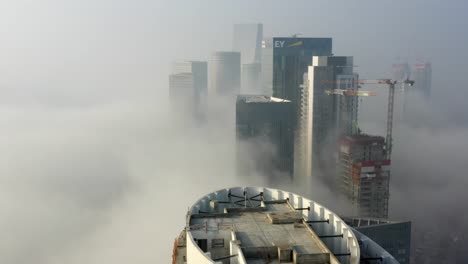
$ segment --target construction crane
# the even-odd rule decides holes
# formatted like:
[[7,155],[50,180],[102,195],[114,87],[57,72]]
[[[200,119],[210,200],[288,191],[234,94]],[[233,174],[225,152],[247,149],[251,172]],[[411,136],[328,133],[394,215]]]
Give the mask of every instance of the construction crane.
[[[376,96],[376,92],[370,91],[363,91],[355,89],[329,89],[324,91],[326,95],[331,95],[350,96],[365,97],[372,96]],[[353,127],[357,129],[355,130],[359,133],[360,130],[358,126],[356,121],[353,122]]]
[[389,90],[387,111],[386,146],[386,157],[389,161],[391,159],[392,147],[392,143],[393,137],[392,139],[393,122],[394,100],[395,88],[396,84],[402,84],[402,87],[405,87],[406,85],[413,86],[415,82],[412,80],[407,79],[402,81],[398,81],[390,79],[378,79],[374,80],[358,80],[357,83],[361,85],[370,84],[384,84],[388,86]]
[[365,96],[363,97],[372,96],[376,96],[376,92],[370,91],[363,91],[355,89],[332,89],[328,90],[324,90],[327,95],[333,95],[352,96]]

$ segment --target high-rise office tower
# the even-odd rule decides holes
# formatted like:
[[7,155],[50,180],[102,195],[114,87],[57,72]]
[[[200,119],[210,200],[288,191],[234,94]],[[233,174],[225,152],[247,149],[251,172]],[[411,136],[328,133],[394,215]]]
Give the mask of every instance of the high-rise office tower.
[[347,136],[343,138],[340,144],[340,168],[341,186],[344,193],[351,202],[353,215],[362,217],[383,218],[388,218],[388,212],[389,187],[390,175],[390,160],[386,160],[385,145],[385,138],[378,136],[371,136],[362,135]]
[[414,87],[413,85],[412,89],[408,89],[408,92],[413,93],[411,92],[417,93],[421,96],[427,101],[430,97],[431,93],[432,71],[431,63],[427,62],[423,62],[425,63],[418,63],[413,65],[412,72],[412,77],[415,82]]
[[194,79],[192,73],[185,72],[183,73],[178,73],[169,75],[169,91],[170,101],[172,108],[175,113],[179,115],[188,116],[192,114],[195,110],[196,106],[195,100]]
[[240,77],[241,65],[241,54],[237,52],[222,51],[213,53],[209,65],[209,91],[210,95],[227,96],[235,96],[240,94],[241,76]]
[[[358,133],[357,121],[358,111],[358,100],[354,93],[357,89],[358,75],[353,72],[353,57],[337,56],[314,56],[312,62],[304,76],[304,83],[300,89],[299,97],[300,101],[298,117],[298,123],[295,138],[295,170],[295,178],[301,183],[309,184],[310,178],[320,171],[332,176],[333,172],[327,171],[325,165],[333,163],[333,159],[336,152],[338,139],[344,135],[352,135]],[[329,177],[330,183],[334,180]]]
[[393,79],[397,81],[401,81],[405,80],[410,79],[410,75],[411,73],[409,64],[407,62],[394,64],[393,63],[392,68]]
[[263,24],[234,24],[233,41],[233,51],[240,52],[241,54],[241,66],[242,64],[241,75],[242,84],[241,91],[245,94],[257,94],[261,93],[261,88],[260,84],[261,76],[261,46],[263,35]]
[[185,62],[177,62],[173,64],[173,74],[180,73],[192,73],[194,77],[194,86],[197,96],[202,96],[207,93],[207,85],[208,87],[207,80],[208,76],[207,63],[206,61],[189,61]]
[[426,110],[426,105],[430,100],[431,91],[432,73],[432,68],[429,62],[413,64],[412,68],[411,77],[415,82],[412,87],[407,87],[404,92],[404,100],[403,121],[408,124],[414,125],[418,125],[420,122],[424,122],[424,118]]
[[293,172],[293,134],[290,117],[292,109],[292,105],[290,101],[261,95],[238,95],[236,105],[236,133],[237,139],[239,172],[246,173],[253,170],[267,176],[271,176],[278,172],[289,177],[285,180],[290,180]]
[[297,114],[299,110],[300,98],[300,87],[303,83],[303,75],[307,72],[308,66],[311,66],[313,56],[328,56],[332,55],[332,38],[291,38],[273,38],[273,96],[279,98],[291,100],[294,106],[293,118],[295,127],[297,123]]
[[257,94],[260,92],[261,88],[261,64],[259,63],[250,63],[248,64],[243,64],[242,67],[242,83],[241,92],[244,94]]
[[192,115],[196,118],[201,118],[204,112],[207,92],[207,62],[201,61],[189,61],[185,62],[177,62],[173,64],[173,73],[169,76],[170,90],[170,100],[175,110],[175,111],[182,112],[187,115]]
[[[394,102],[394,126],[398,127],[400,123],[404,120],[405,104],[405,98],[407,86],[400,83],[396,90]],[[397,63],[392,65],[392,72],[393,80],[400,82],[411,79],[411,72],[409,64],[406,62],[402,63]]]
[[262,53],[261,62],[261,86],[262,94],[268,95],[272,95],[273,91],[273,54],[272,39],[267,39],[262,41]]
[[334,84],[331,84],[330,88],[333,88],[333,98],[334,112],[333,119],[335,123],[334,126],[334,130],[336,138],[346,135],[353,135],[358,133],[358,97],[356,92],[358,88],[358,81],[359,77],[358,74],[353,72],[354,66],[353,61],[353,57],[349,56],[333,56],[320,59],[318,59],[318,66],[321,60],[324,64],[323,67],[332,68],[334,76],[333,75]]
[[233,51],[240,52],[241,54],[241,64],[260,63],[261,61],[261,44],[263,36],[263,24],[234,24],[233,41]]

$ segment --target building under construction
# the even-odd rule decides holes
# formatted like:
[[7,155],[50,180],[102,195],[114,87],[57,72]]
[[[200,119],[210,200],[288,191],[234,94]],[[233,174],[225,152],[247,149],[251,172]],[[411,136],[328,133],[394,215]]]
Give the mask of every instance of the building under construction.
[[185,228],[174,242],[173,257],[172,264],[203,264],[207,263],[224,264],[290,263],[295,264],[305,263],[332,264],[342,263],[347,264],[370,263],[369,261],[390,264],[398,263],[390,254],[373,241],[350,227],[336,214],[319,204],[296,194],[281,190],[259,187],[237,187],[219,190],[205,196],[196,202],[188,211]]
[[349,199],[352,204],[353,214],[357,216],[379,218],[388,218],[388,212],[389,187],[390,173],[390,161],[387,157],[385,147],[385,138],[378,136],[362,135],[347,136],[342,139],[340,143],[340,165],[339,178],[343,192]]

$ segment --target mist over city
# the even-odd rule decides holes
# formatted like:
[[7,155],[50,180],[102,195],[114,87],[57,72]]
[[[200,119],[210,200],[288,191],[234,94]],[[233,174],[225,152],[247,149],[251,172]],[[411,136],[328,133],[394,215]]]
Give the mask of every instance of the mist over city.
[[[465,168],[468,155],[467,48],[468,4],[463,1],[366,1],[352,2],[326,1],[214,1],[42,0],[4,0],[0,2],[0,125],[1,131],[0,192],[0,263],[16,264],[99,263],[467,263],[468,222],[467,199],[468,178]],[[249,221],[254,221],[259,233],[250,234]]]

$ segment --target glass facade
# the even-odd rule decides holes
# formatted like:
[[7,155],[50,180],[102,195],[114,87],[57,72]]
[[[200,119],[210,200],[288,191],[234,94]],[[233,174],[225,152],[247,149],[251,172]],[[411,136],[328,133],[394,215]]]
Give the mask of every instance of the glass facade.
[[278,172],[284,175],[292,176],[293,170],[293,137],[290,116],[292,109],[292,105],[290,101],[259,95],[241,95],[237,97],[236,110],[236,133],[238,144],[238,163],[243,175],[248,169],[249,160],[253,155],[258,154],[252,168],[255,171],[266,176],[271,176]]
[[312,65],[312,56],[328,56],[332,55],[332,38],[273,38],[273,96],[279,98],[291,100],[295,107],[295,112],[297,112],[298,108],[297,104],[299,99],[300,87],[303,83],[303,75],[307,72],[308,66]]

